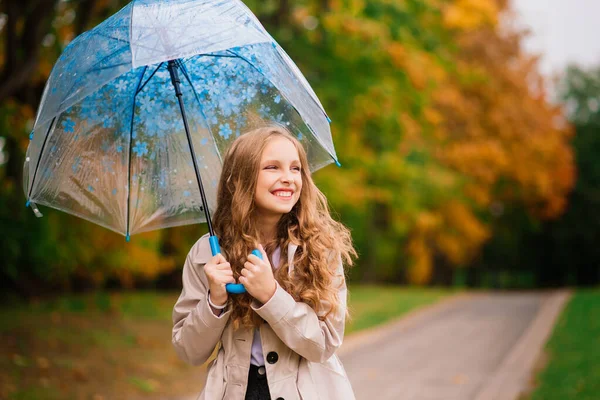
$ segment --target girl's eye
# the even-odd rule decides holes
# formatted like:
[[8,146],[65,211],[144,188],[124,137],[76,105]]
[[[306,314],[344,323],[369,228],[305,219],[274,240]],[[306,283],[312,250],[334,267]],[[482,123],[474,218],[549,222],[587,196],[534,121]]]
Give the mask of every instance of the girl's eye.
[[297,166],[296,167],[292,167],[292,170],[300,172],[298,171],[301,171],[301,167]]
[[278,168],[274,165],[269,165],[264,168],[265,169],[274,169]]

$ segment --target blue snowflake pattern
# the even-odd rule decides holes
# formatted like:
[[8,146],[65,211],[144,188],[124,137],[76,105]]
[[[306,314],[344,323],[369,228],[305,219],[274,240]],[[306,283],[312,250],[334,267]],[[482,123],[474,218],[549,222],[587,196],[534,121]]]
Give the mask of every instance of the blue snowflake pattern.
[[121,92],[125,91],[128,87],[128,85],[127,80],[121,80],[114,85],[116,86],[114,86],[117,91]]
[[156,101],[148,96],[145,96],[140,99],[139,104],[140,111],[145,113],[152,114],[155,108],[156,108]]
[[73,134],[76,123],[70,118],[66,118],[62,123],[63,128],[65,132],[69,132]]
[[253,86],[247,86],[242,92],[242,97],[246,102],[250,102],[253,100],[257,93],[257,89]]
[[137,156],[140,157],[148,153],[147,144],[144,142],[138,142],[132,149],[134,153],[136,153]]
[[233,132],[229,124],[221,124],[219,128],[219,135],[225,139],[226,140],[228,140],[230,136],[231,136]]
[[279,104],[281,100],[281,96],[279,94],[274,98],[274,102],[277,104]]

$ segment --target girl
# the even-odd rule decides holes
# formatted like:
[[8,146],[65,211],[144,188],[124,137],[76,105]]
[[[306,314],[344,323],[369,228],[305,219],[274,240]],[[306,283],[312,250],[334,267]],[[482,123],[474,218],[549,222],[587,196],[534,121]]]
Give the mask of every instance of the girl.
[[[206,385],[198,399],[262,399],[346,400],[355,398],[350,384],[335,351],[342,343],[345,322],[347,294],[343,264],[351,265],[355,254],[348,229],[330,217],[325,197],[314,184],[308,168],[307,156],[301,144],[283,127],[269,126],[241,135],[233,144],[225,156],[218,191],[218,206],[213,218],[215,234],[219,237],[222,253],[212,257],[207,236],[202,237],[189,252],[183,269],[183,290],[173,310],[173,344],[179,356],[192,365],[204,364],[219,343],[217,358],[209,365]],[[236,277],[248,292],[242,295],[228,295],[224,285],[236,282]],[[256,247],[262,252],[263,260],[249,253]]]

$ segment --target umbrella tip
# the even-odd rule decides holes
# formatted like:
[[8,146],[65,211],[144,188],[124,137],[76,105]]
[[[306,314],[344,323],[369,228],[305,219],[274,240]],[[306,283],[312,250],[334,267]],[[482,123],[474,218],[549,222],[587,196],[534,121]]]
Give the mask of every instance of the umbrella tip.
[[30,206],[30,202],[31,201],[27,200],[25,206],[25,207],[29,207]]
[[341,167],[341,163],[337,160],[334,160],[337,167]]
[[34,136],[34,135],[33,131],[32,131],[29,136],[29,139],[32,140],[33,140]]
[[130,236],[128,233],[126,236],[126,241],[129,242],[130,242]]
[[332,122],[330,118],[328,117],[330,116],[326,116],[326,118],[329,124],[330,123],[331,125]]

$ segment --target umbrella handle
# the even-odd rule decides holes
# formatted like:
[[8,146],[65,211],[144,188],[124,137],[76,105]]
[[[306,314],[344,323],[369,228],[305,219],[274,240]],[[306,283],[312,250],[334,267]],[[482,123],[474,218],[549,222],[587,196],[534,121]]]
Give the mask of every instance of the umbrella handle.
[[[230,283],[226,284],[227,293],[238,294],[245,293],[246,291],[245,287],[241,284],[235,284]],[[220,253],[220,248],[217,236],[210,236],[209,241],[211,249],[213,256]],[[257,249],[252,250],[252,254],[256,256],[260,259],[263,259],[261,252]]]

